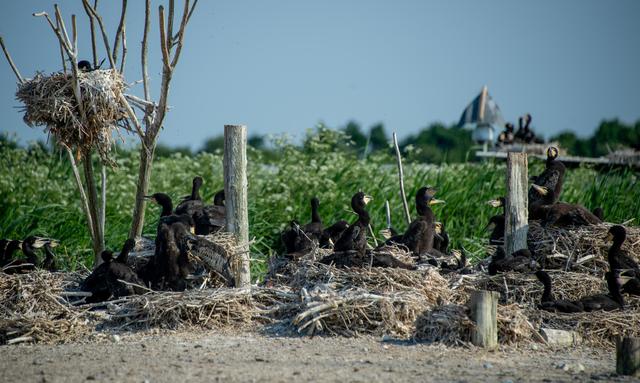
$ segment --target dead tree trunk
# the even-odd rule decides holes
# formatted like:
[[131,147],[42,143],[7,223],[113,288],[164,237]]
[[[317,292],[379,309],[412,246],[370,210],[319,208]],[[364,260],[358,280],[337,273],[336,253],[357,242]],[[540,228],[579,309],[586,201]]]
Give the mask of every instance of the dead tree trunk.
[[225,125],[224,130],[224,161],[223,159],[226,218],[226,230],[234,234],[240,246],[240,256],[234,266],[236,286],[242,288],[246,288],[250,286],[249,230],[248,219],[248,199],[247,192],[248,188],[246,171],[247,165],[246,148],[247,130],[245,125]]
[[518,250],[527,248],[528,218],[528,176],[527,153],[521,153],[509,152],[507,159],[507,193],[505,213],[505,251],[508,256]]

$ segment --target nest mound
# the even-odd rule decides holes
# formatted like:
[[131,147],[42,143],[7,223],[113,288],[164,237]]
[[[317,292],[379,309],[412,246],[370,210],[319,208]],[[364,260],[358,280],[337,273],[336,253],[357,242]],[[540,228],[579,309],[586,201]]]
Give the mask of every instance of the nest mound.
[[78,283],[82,279],[79,274],[71,273],[51,273],[44,271],[39,270],[26,274],[0,274],[0,338],[0,344],[9,344],[23,342],[52,343],[62,343],[79,339],[91,331],[87,320],[69,304],[66,297],[74,295],[73,291],[78,289]]
[[[545,257],[545,269],[561,269],[567,271],[574,271],[599,275],[603,275],[608,268],[607,253],[611,245],[606,239],[607,233],[613,224],[605,223],[597,225],[564,228],[553,226],[544,228],[536,221],[529,221],[528,246],[536,255]],[[625,226],[627,238],[622,247],[637,261],[640,260],[640,227]]]
[[[442,343],[448,345],[467,345],[471,339],[471,332],[474,327],[474,323],[469,317],[470,310],[467,306],[460,304],[448,304],[436,307],[423,313],[416,322],[414,336],[417,340]],[[517,304],[498,305],[497,314],[498,341],[502,344],[513,344],[531,341],[536,335],[535,329],[529,320],[523,308]]]
[[80,158],[89,153],[90,149],[95,148],[103,161],[107,163],[113,163],[109,156],[113,143],[113,133],[120,128],[131,130],[122,101],[126,84],[121,74],[115,70],[96,70],[89,72],[78,72],[78,78],[82,107],[80,109],[73,90],[74,78],[72,74],[58,72],[47,76],[41,73],[19,85],[15,97],[24,104],[24,122],[30,126],[44,126],[58,142],[76,151]]

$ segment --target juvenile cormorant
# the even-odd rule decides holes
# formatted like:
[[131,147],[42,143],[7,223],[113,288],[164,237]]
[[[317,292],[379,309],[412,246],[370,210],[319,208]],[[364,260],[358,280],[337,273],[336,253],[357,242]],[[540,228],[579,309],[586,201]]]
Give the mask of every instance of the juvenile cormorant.
[[537,219],[541,219],[543,226],[551,225],[564,226],[582,226],[595,225],[603,222],[600,219],[584,207],[580,205],[561,202],[557,202],[552,204],[550,202],[556,199],[554,190],[534,184],[531,186],[535,193],[542,197],[541,203],[530,211],[531,215]]
[[355,251],[355,256],[364,257],[365,255],[367,243],[367,231],[370,221],[370,217],[365,208],[372,198],[362,192],[358,192],[351,198],[351,207],[358,215],[358,220],[347,228],[335,244],[334,251],[341,252]]
[[580,301],[560,300],[555,300],[552,294],[552,284],[550,276],[544,270],[537,270],[536,275],[537,279],[543,284],[544,288],[540,303],[538,307],[543,310],[555,312],[572,313],[581,312],[585,311],[583,305]]
[[191,195],[183,200],[176,206],[175,210],[175,214],[188,214],[192,216],[197,212],[202,211],[204,204],[200,196],[199,191],[203,183],[203,179],[197,175],[192,182],[192,188]]
[[499,198],[486,202],[493,207],[496,208],[502,207],[502,214],[498,214],[491,217],[487,225],[486,230],[492,230],[490,237],[490,244],[501,245],[504,243],[505,216],[505,197],[499,197]]
[[225,199],[224,190],[219,190],[214,196],[214,204],[204,206],[201,211],[196,211],[193,216],[195,223],[195,232],[199,235],[204,235],[211,234],[223,229],[226,224],[226,209],[224,203]]
[[160,217],[168,216],[173,214],[173,204],[171,198],[167,194],[163,193],[155,193],[144,197],[145,199],[149,199],[153,202],[161,206],[162,209]]
[[47,241],[44,246],[45,254],[45,258],[42,264],[42,268],[51,272],[55,272],[58,271],[55,259],[56,256],[52,249],[58,246],[58,241]]
[[532,253],[529,249],[522,249],[515,251],[512,255],[507,256],[503,247],[498,246],[494,255],[492,256],[491,261],[488,267],[488,271],[489,275],[495,275],[498,273],[513,271],[518,272],[529,272],[535,269],[537,265]]
[[320,247],[325,249],[334,247],[334,245],[337,241],[348,228],[350,226],[346,220],[340,220],[323,230],[322,236],[320,238]]
[[128,260],[129,253],[134,249],[135,245],[135,239],[131,238],[130,238],[125,241],[125,242],[120,252],[115,260],[115,261],[123,264],[127,264]]
[[417,192],[415,198],[416,204],[416,208],[418,215],[416,219],[412,221],[408,228],[403,235],[401,244],[405,245],[416,257],[433,249],[435,232],[435,217],[430,205],[444,203],[444,200],[439,200],[434,198],[437,189],[430,187],[421,187]]
[[561,161],[557,160],[558,154],[558,148],[551,146],[547,150],[547,157],[544,171],[540,175],[531,177],[532,182],[537,185],[553,191],[553,197],[551,201],[543,202],[544,196],[539,193],[532,187],[529,190],[528,194],[529,212],[541,204],[554,204],[559,200],[562,190],[565,171],[566,170],[565,166]]

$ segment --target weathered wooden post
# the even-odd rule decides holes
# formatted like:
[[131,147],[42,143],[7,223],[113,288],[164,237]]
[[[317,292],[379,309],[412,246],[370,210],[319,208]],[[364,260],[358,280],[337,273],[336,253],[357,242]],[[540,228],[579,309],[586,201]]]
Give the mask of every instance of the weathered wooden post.
[[505,215],[505,253],[509,256],[514,252],[521,249],[527,248],[528,216],[528,171],[527,154],[523,153],[509,152],[507,158],[507,168],[506,187],[507,193]]
[[497,305],[500,295],[498,292],[492,291],[479,290],[472,292],[469,303],[471,314],[471,318],[475,323],[476,327],[472,330],[471,337],[472,343],[477,346],[487,348],[493,348],[497,347],[498,341],[497,316]]
[[634,337],[626,337],[617,339],[616,346],[616,373],[623,375],[627,375],[636,377],[640,377],[640,338]]
[[248,211],[247,182],[247,161],[246,152],[247,128],[243,125],[224,125],[224,155],[223,159],[226,218],[226,227],[227,231],[234,234],[239,242],[241,255],[233,267],[235,278],[236,287],[245,288],[250,286],[250,265]]

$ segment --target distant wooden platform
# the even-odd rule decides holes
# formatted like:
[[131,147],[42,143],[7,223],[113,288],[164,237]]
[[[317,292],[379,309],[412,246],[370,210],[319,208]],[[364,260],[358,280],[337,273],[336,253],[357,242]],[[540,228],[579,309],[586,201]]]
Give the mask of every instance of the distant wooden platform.
[[[625,161],[623,159],[602,157],[590,157],[568,156],[560,156],[557,158],[569,167],[576,167],[582,164],[592,164],[601,167],[629,167],[640,171],[640,163]],[[507,160],[507,151],[476,151],[475,154],[477,158],[494,158]],[[546,155],[529,153],[527,157],[533,157],[542,160],[546,160]]]

